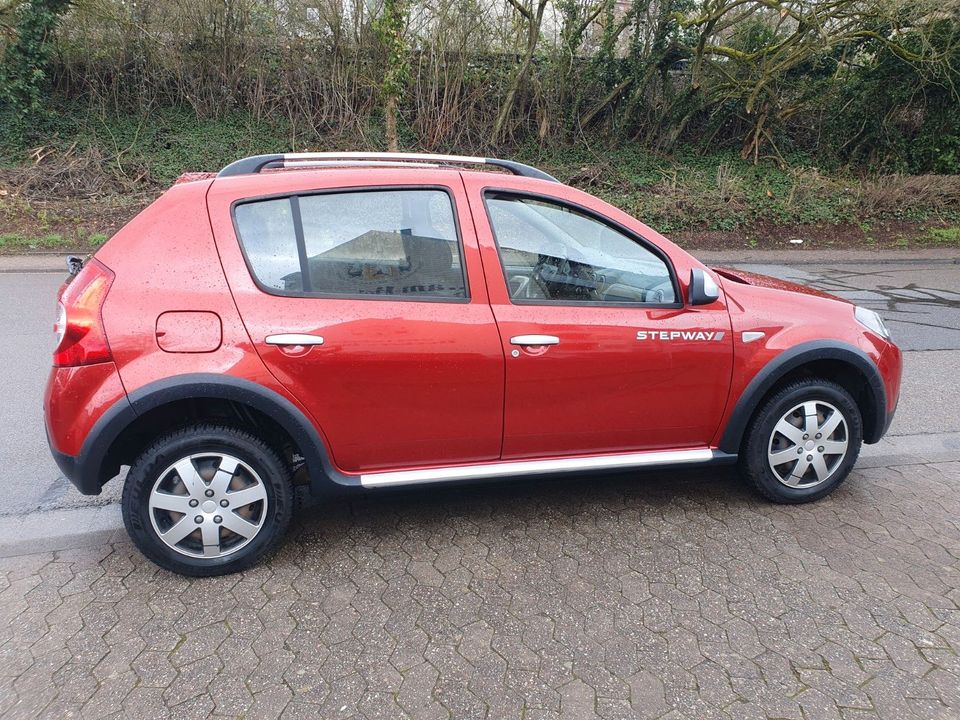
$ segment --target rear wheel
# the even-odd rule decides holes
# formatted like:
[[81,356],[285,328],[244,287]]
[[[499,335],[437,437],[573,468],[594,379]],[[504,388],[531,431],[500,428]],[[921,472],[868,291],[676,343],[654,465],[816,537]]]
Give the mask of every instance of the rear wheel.
[[744,474],[757,490],[770,500],[783,503],[799,503],[818,499],[830,493],[847,477],[858,457],[862,441],[862,421],[858,407],[848,392],[837,384],[821,379],[805,379],[788,385],[771,397],[758,411],[750,425],[741,454],[741,467]]
[[202,424],[184,428],[161,437],[134,462],[126,479],[122,503],[124,522],[131,539],[146,556],[161,567],[186,575],[216,575],[234,572],[250,566],[275,549],[289,525],[294,499],[289,469],[274,449],[257,437],[243,430],[222,426]]

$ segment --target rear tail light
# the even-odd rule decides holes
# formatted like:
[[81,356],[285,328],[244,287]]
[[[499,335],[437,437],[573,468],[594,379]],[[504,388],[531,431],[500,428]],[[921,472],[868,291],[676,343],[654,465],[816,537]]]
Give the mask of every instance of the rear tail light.
[[58,314],[54,329],[57,336],[57,345],[53,355],[53,365],[59,367],[85,365],[111,360],[111,356],[103,326],[101,312],[103,304],[114,278],[114,273],[94,259],[90,259],[80,271],[64,289],[58,303]]

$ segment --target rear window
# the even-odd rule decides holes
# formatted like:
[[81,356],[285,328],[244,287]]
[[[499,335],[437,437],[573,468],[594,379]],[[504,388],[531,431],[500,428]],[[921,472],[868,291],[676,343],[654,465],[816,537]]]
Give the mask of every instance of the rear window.
[[450,196],[442,190],[377,190],[300,195],[241,203],[234,208],[236,229],[251,272],[264,290],[278,294],[353,296],[376,295],[415,299],[454,299],[467,297],[461,250]]

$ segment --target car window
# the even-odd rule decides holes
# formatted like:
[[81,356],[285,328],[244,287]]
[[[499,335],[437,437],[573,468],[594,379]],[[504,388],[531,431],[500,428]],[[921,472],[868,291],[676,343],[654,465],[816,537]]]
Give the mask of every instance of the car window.
[[281,198],[238,205],[235,210],[235,217],[247,258],[259,281],[266,287],[284,289],[284,278],[300,271],[299,256],[297,250],[290,198]]
[[522,301],[670,304],[676,302],[676,294],[670,270],[665,261],[641,243],[591,216],[561,204],[534,198],[496,193],[486,195],[486,205],[512,299]]
[[235,208],[237,230],[253,275],[265,289],[296,295],[378,295],[430,299],[467,297],[464,273],[451,198],[441,190],[383,190],[316,194],[242,203]]

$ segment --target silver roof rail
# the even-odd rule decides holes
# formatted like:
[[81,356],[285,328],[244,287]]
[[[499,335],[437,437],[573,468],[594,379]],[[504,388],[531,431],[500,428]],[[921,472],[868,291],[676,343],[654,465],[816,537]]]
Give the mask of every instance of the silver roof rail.
[[287,168],[338,165],[378,165],[392,167],[411,165],[439,166],[444,165],[485,165],[505,169],[515,175],[557,182],[556,178],[534,167],[514,161],[483,157],[413,153],[349,152],[314,152],[304,153],[266,154],[247,157],[236,161],[225,167],[218,173],[218,177],[227,177],[258,173],[267,168]]

